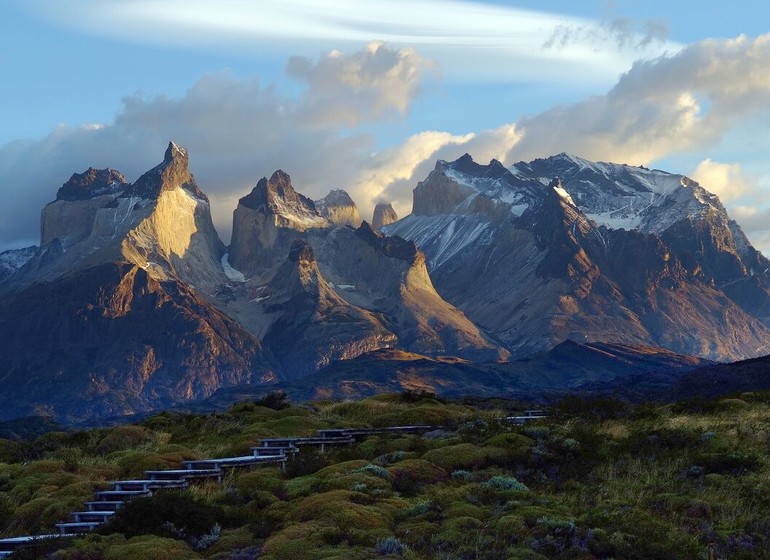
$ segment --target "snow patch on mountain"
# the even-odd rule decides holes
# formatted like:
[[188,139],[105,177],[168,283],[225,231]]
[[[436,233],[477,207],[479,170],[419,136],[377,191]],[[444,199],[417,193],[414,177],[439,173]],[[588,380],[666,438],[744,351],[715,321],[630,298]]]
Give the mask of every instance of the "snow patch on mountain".
[[[459,215],[440,215],[428,217],[418,217],[410,215],[397,222],[398,236],[414,241],[426,254],[431,256],[427,262],[429,269],[433,270],[439,267],[467,247],[478,241],[483,244],[490,243],[491,221],[480,215],[467,216]],[[392,235],[391,227],[385,226],[382,231],[387,235]]]
[[0,253],[0,280],[1,280],[11,275],[25,265],[34,255],[39,247],[36,246],[30,246],[25,248],[9,250]]
[[458,208],[458,210],[467,210],[471,205],[474,198],[479,195],[502,202],[510,207],[510,211],[514,216],[519,216],[530,207],[532,198],[527,191],[513,189],[510,174],[495,177],[470,175],[453,167],[451,163],[442,162],[444,174],[450,179],[459,184],[473,189],[477,194],[469,196]]
[[598,225],[613,229],[639,230],[644,233],[661,233],[676,222],[686,218],[694,219],[700,217],[711,208],[722,214],[724,209],[716,196],[710,193],[694,181],[680,174],[622,164],[589,161],[573,155],[563,153],[548,158],[516,163],[510,169],[511,175],[520,181],[535,180],[543,184],[550,182],[553,177],[559,177],[563,188],[578,208],[590,219]]
[[224,253],[221,259],[221,265],[223,270],[225,274],[231,281],[241,283],[246,282],[246,279],[243,273],[237,270],[230,265],[229,260],[229,253]]

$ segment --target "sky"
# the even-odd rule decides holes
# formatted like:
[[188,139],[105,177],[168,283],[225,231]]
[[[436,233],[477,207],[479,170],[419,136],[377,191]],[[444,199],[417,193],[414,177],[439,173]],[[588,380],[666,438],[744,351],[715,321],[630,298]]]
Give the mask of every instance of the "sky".
[[377,0],[4,0],[0,5],[0,194],[0,251],[38,243],[40,211],[72,173],[92,167],[118,169],[130,182],[161,161],[169,139],[189,149],[192,173],[211,200],[213,220],[225,243],[229,242],[233,208],[261,178],[280,168],[289,173],[297,190],[316,199],[337,188],[347,189],[367,219],[377,201],[391,201],[400,216],[410,213],[412,188],[432,170],[437,159],[452,160],[467,152],[484,164],[494,157],[506,164],[566,152],[594,160],[644,165],[689,175],[718,196],[758,249],[770,255],[770,117],[770,3],[692,1]]

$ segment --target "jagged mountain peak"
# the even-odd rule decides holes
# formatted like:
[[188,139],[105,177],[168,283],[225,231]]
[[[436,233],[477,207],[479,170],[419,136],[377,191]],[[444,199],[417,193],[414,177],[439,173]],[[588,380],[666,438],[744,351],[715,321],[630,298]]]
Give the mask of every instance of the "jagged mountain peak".
[[76,200],[56,200],[45,207],[41,215],[41,250],[15,275],[17,288],[36,282],[47,281],[101,264],[128,261],[146,270],[158,280],[180,279],[202,289],[213,289],[224,275],[220,262],[224,247],[213,226],[208,200],[198,187],[189,170],[187,151],[171,142],[166,149],[163,161],[119,193],[105,188],[120,179],[116,171],[91,169],[82,174],[76,174],[63,188],[66,195],[94,187],[104,196],[80,197]]
[[332,189],[324,198],[314,201],[317,207],[323,205],[354,205],[355,203],[347,192],[342,189]]
[[304,239],[297,239],[292,244],[289,251],[288,258],[290,262],[295,262],[303,264],[316,263],[315,255],[311,245]]
[[355,234],[385,256],[406,261],[412,263],[424,258],[414,242],[406,240],[397,236],[386,236],[376,230],[365,221],[355,230]]
[[[658,345],[711,358],[726,359],[755,355],[765,350],[770,316],[770,276],[750,272],[769,269],[770,262],[750,246],[739,226],[729,218],[718,198],[696,182],[680,174],[622,164],[595,162],[567,153],[515,164],[504,174],[496,164],[478,165],[465,156],[454,162],[441,162],[414,190],[414,213],[384,229],[386,233],[414,240],[425,253],[432,278],[442,296],[507,343],[518,355],[559,342],[566,336]],[[501,300],[507,302],[508,313],[499,313]]]
[[373,213],[372,226],[374,230],[378,231],[383,227],[388,225],[398,220],[397,214],[389,202],[378,202],[375,207]]
[[358,227],[361,223],[361,217],[358,209],[355,203],[348,193],[341,189],[336,189],[331,191],[323,198],[313,202],[318,213],[334,225]]
[[74,173],[69,180],[62,185],[57,192],[56,200],[72,201],[85,200],[99,196],[119,193],[127,187],[127,183],[124,176],[119,172],[113,169],[108,168],[104,169],[96,169],[90,166],[84,173]]
[[319,214],[312,200],[298,192],[293,187],[290,176],[284,171],[279,169],[273,173],[269,180],[265,177],[261,178],[249,194],[239,200],[239,205],[258,211],[264,214],[279,216],[291,222],[283,225],[286,227],[296,226],[313,227],[323,227],[328,225],[327,221]]
[[164,161],[145,173],[134,183],[128,187],[122,196],[155,199],[159,197],[162,192],[181,188],[193,195],[194,197],[208,202],[208,198],[199,188],[189,169],[189,158],[187,150],[170,141],[164,155]]

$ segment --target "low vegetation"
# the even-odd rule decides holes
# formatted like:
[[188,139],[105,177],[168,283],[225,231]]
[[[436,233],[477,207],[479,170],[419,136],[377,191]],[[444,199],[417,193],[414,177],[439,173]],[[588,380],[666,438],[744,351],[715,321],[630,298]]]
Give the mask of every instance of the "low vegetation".
[[321,453],[305,448],[284,471],[270,467],[229,473],[221,485],[212,481],[183,491],[167,491],[133,502],[97,534],[17,552],[14,557],[67,560],[212,558],[221,560],[370,559],[643,559],[770,558],[770,393],[751,393],[720,400],[630,407],[618,401],[568,398],[549,410],[549,418],[521,425],[498,421],[509,412],[504,401],[446,402],[427,394],[382,395],[360,401],[291,404],[280,398],[236,405],[226,412],[207,415],[161,413],[134,425],[75,432],[50,432],[32,441],[0,440],[0,527],[3,537],[49,531],[110,479],[140,476],[145,469],[175,467],[184,459],[244,454],[261,437],[313,434],[318,428],[380,426],[421,423],[438,426],[427,434],[371,437]]

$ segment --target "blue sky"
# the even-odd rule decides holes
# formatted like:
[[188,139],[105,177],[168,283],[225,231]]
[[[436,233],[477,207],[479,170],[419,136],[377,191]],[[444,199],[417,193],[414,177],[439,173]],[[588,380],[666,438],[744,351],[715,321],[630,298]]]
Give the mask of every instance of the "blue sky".
[[281,167],[291,174],[298,189],[316,198],[333,188],[346,188],[366,215],[378,199],[392,200],[401,216],[409,211],[411,190],[439,158],[452,159],[467,151],[482,162],[494,156],[508,163],[567,150],[592,159],[644,164],[691,175],[720,196],[759,248],[770,253],[769,211],[770,167],[764,152],[770,138],[770,48],[765,37],[770,7],[756,2],[587,1],[583,2],[392,0],[261,0],[134,0],[9,0],[0,4],[1,67],[5,77],[0,82],[0,187],[8,201],[0,211],[0,249],[36,242],[39,211],[69,176],[90,166],[118,168],[131,180],[160,160],[166,142],[172,138],[190,149],[192,170],[211,199],[216,225],[227,243],[231,210],[259,178]]

